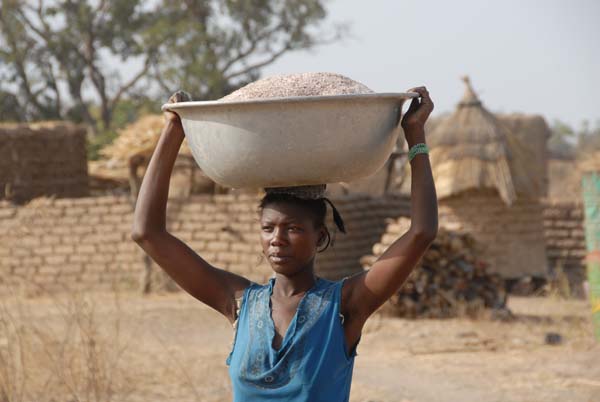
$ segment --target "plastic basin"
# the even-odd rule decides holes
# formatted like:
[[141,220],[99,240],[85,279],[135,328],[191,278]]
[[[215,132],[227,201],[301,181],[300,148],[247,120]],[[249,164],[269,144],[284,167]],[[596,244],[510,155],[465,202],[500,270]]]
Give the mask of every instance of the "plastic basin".
[[237,102],[212,101],[171,103],[163,105],[161,109],[175,111],[181,118],[185,134],[195,161],[207,176],[221,185],[234,188],[292,186],[352,181],[372,174],[382,167],[394,148],[397,137],[403,102],[407,99],[417,97],[416,93],[384,93],[374,94],[276,98]]

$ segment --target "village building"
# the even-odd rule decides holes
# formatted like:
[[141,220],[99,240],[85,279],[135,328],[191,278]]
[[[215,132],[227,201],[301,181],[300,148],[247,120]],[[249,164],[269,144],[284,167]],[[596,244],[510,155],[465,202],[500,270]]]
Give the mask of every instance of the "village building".
[[[439,225],[449,230],[470,233],[483,247],[483,257],[489,265],[489,271],[497,273],[508,279],[513,279],[525,277],[546,277],[548,270],[545,245],[542,200],[547,190],[546,159],[546,142],[549,136],[549,129],[541,116],[507,115],[495,115],[486,109],[472,87],[469,80],[465,77],[466,91],[452,114],[440,118],[431,125],[427,137],[439,204]],[[401,189],[406,193],[410,188],[410,170],[405,168]]]

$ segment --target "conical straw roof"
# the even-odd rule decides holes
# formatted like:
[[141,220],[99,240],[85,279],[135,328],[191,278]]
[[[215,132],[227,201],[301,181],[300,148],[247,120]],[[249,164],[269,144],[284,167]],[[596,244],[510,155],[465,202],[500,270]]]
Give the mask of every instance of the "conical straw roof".
[[[513,175],[515,171],[526,175],[527,167],[519,165],[527,158],[513,156],[514,153],[525,153],[526,151],[519,143],[518,139],[509,133],[506,127],[491,113],[484,107],[472,87],[468,77],[463,77],[466,87],[464,95],[453,114],[439,122],[427,136],[427,141],[430,146],[432,167],[439,199],[444,198],[472,189],[495,189],[504,202],[509,205],[516,200],[517,190]],[[528,187],[526,182],[523,187]]]

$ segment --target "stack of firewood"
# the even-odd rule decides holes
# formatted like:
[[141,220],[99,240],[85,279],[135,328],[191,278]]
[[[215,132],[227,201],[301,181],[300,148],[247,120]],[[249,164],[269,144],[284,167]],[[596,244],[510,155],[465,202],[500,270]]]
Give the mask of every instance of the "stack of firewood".
[[[486,272],[486,263],[480,259],[478,246],[470,235],[457,233],[440,229],[436,239],[405,283],[383,308],[383,312],[410,318],[439,318],[461,316],[480,317],[487,309],[506,310],[506,293],[503,280],[499,275]],[[389,224],[385,235],[373,248],[373,255],[366,256],[361,259],[364,268],[368,270],[389,245],[409,229],[410,221],[406,218],[401,218]]]

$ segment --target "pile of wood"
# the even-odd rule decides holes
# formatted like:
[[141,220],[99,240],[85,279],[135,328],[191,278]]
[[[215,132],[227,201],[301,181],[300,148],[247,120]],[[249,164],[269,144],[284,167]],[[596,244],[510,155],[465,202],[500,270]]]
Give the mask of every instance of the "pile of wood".
[[[440,229],[436,239],[406,282],[383,309],[384,312],[403,317],[414,318],[440,318],[460,316],[480,317],[488,308],[506,312],[506,293],[503,280],[499,275],[486,272],[486,264],[478,256],[480,252],[472,236]],[[411,221],[404,217],[390,223],[381,241],[373,247],[374,255],[366,256],[361,259],[364,268],[368,269],[392,242],[408,230]]]

